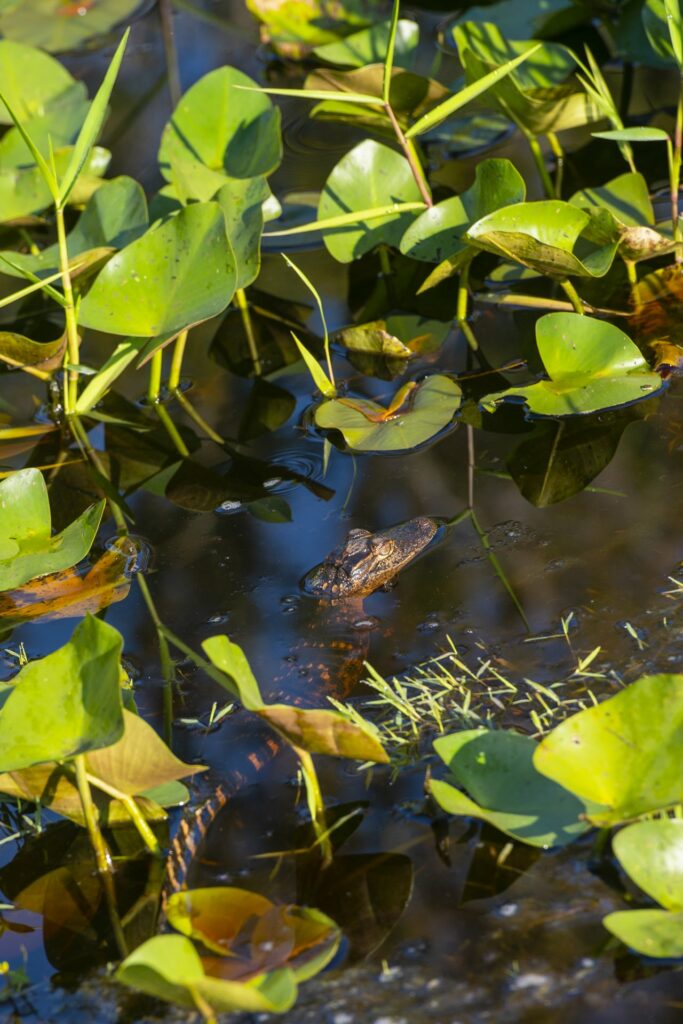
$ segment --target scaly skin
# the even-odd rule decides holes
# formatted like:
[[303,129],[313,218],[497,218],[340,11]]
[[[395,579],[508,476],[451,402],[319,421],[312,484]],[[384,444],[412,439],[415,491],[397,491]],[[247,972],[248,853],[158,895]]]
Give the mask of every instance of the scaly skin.
[[[283,701],[311,706],[324,703],[327,696],[343,699],[358,681],[367,652],[368,634],[366,630],[348,633],[353,639],[344,639],[344,634],[363,613],[363,597],[390,583],[399,572],[424,552],[439,532],[441,521],[427,517],[419,517],[375,534],[362,529],[351,530],[346,542],[306,575],[302,584],[305,591],[319,599],[321,615],[316,616],[316,632],[322,638],[305,642],[306,658],[295,657],[297,676],[306,678],[306,698],[283,695]],[[247,784],[280,752],[281,742],[274,733],[268,731],[247,756],[243,770],[235,771],[217,787],[211,797],[187,819],[182,820],[172,841],[166,869],[166,893],[186,887],[189,869],[208,828],[220,810],[237,791]],[[326,621],[327,631],[320,628],[321,618]]]

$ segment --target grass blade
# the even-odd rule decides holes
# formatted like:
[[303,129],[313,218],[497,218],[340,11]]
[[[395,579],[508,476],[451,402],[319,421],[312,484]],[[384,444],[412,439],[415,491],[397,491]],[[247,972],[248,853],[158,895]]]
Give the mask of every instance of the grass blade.
[[325,397],[336,397],[336,390],[334,385],[330,380],[327,375],[318,362],[292,331],[292,336],[312,378],[316,386]]
[[70,162],[60,187],[56,201],[60,207],[64,206],[84,165],[88,159],[102,127],[107,111],[109,100],[119,71],[129,34],[129,28],[125,33],[108,68],[103,81],[91,105],[74,147]]
[[357,104],[367,104],[382,107],[384,102],[378,97],[367,94],[330,90],[318,90],[275,88],[264,87],[258,88],[247,86],[234,85],[234,89],[264,93],[271,95],[278,95],[308,99],[327,100]]
[[395,46],[400,6],[400,0],[394,0],[390,29],[384,65],[382,99],[385,104],[389,104]]
[[29,149],[40,171],[54,201],[57,201],[59,191],[59,187],[56,178],[45,159],[38,149],[33,140],[15,113],[9,102],[0,90],[0,98],[9,112],[11,117],[23,140]]
[[[326,387],[321,387],[322,379],[319,381],[316,377],[316,384],[325,395],[332,394],[336,394],[336,389],[331,359],[329,337],[322,301],[319,294],[310,280],[286,254],[282,254],[285,261],[290,269],[294,270],[301,280],[306,286],[314,297],[318,307],[322,323],[324,335],[324,346],[329,378],[325,378]],[[295,340],[300,349],[302,348],[301,344],[295,336]]]
[[426,204],[422,202],[408,202],[406,203],[396,203],[381,207],[371,208],[340,215],[284,230],[264,233],[262,238],[269,238],[289,236],[307,233],[313,231],[320,231],[353,225],[363,221],[367,221],[409,211],[422,211],[426,209]]
[[114,351],[87,385],[80,395],[76,404],[76,414],[85,416],[110,388],[113,383],[137,356],[141,348],[147,343],[147,339],[141,338],[132,338],[120,343],[116,347]]
[[532,56],[543,45],[539,44],[519,55],[475,82],[467,86],[421,117],[405,134],[407,138],[412,138],[430,130],[443,121],[505,77],[517,67]]

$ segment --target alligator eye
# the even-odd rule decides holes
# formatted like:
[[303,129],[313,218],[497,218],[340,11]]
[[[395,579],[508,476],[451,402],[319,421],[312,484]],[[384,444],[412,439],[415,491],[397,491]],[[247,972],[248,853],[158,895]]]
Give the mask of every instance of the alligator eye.
[[377,555],[384,558],[388,557],[391,554],[395,547],[395,543],[393,540],[382,538],[374,538],[372,541],[373,552]]

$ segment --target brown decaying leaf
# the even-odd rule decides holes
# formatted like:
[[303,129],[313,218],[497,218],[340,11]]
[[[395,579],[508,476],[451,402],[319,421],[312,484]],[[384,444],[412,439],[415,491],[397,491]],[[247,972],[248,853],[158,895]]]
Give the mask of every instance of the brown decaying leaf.
[[256,712],[267,721],[292,744],[314,754],[324,754],[380,763],[388,763],[389,759],[380,742],[371,732],[361,728],[336,712],[323,709],[306,709],[284,704],[271,704]]

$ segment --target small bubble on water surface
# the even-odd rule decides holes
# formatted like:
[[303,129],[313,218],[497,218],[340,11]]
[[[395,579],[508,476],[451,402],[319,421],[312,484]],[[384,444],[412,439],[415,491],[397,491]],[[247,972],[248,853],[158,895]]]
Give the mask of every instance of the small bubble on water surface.
[[346,1012],[335,1013],[331,1020],[331,1024],[353,1024],[354,1017]]
[[273,477],[263,482],[263,487],[266,489],[270,489],[277,486],[282,483],[282,477]]
[[379,624],[379,618],[372,616],[368,616],[368,617],[357,620],[353,622],[352,627],[354,630],[361,631],[365,631],[375,629]]
[[228,515],[233,514],[242,508],[242,502],[238,501],[225,501],[218,506],[215,510],[216,513],[220,515]]
[[514,979],[511,987],[515,990],[521,990],[531,988],[537,988],[546,985],[550,979],[545,975],[530,972],[521,975]]
[[499,912],[500,916],[507,918],[512,917],[518,912],[518,905],[514,903],[506,903],[499,908]]
[[224,614],[216,614],[212,616],[207,620],[209,624],[221,624],[227,622],[229,617],[227,614],[223,613]]

